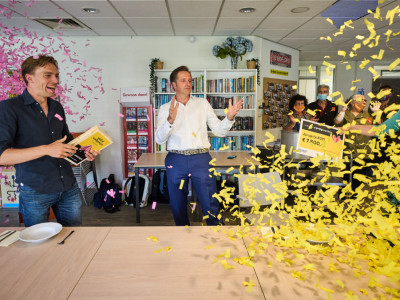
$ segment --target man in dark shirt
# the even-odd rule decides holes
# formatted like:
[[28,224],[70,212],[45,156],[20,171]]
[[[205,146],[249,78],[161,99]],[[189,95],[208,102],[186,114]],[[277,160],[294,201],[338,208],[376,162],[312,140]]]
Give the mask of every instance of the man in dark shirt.
[[[16,180],[19,185],[20,197],[19,210],[23,216],[25,227],[48,221],[50,207],[52,207],[58,222],[65,226],[74,226],[81,225],[81,204],[80,193],[71,166],[64,158],[69,157],[76,152],[77,148],[66,144],[73,139],[65,120],[65,113],[60,103],[50,98],[55,96],[56,88],[59,82],[58,62],[52,57],[48,56],[40,56],[36,58],[30,56],[22,64],[21,69],[22,77],[26,84],[26,88],[22,94],[16,97],[0,102],[0,165],[14,165],[16,170]],[[86,154],[88,160],[93,160],[99,154],[98,150]]]
[[338,112],[337,105],[333,103],[329,100],[327,98],[329,94],[329,86],[325,85],[319,85],[317,89],[317,101],[309,104],[307,108],[316,113],[315,117],[319,123],[323,123],[327,125],[334,126],[334,120]]

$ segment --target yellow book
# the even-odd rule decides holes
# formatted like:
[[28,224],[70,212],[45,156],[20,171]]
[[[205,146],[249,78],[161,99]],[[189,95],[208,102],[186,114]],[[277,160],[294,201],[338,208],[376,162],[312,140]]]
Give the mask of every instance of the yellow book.
[[77,147],[78,149],[74,155],[65,159],[71,163],[71,164],[78,165],[87,159],[85,153],[93,150],[97,150],[99,151],[112,144],[111,138],[101,129],[97,126],[94,126],[87,131],[82,134],[68,143],[69,144]]

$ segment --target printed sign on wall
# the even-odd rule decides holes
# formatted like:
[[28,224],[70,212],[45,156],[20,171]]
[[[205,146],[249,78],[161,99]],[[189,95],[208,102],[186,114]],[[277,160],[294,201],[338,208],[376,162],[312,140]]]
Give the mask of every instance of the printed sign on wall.
[[322,124],[304,119],[302,119],[300,126],[299,138],[297,148],[301,154],[314,157],[318,155],[323,155],[325,154],[333,158],[342,158],[344,141],[344,134],[338,134],[339,128],[323,125]]
[[291,68],[291,55],[283,53],[276,51],[271,50],[270,53],[270,63],[271,65],[275,65],[283,67]]

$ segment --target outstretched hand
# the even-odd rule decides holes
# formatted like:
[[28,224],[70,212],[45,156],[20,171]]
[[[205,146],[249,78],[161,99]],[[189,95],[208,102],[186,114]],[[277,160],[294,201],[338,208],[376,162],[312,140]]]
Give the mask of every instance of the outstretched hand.
[[381,103],[379,102],[371,102],[370,107],[371,111],[374,112],[378,111],[380,109],[381,105]]
[[176,101],[175,96],[174,96],[171,101],[169,110],[169,114],[168,119],[167,119],[170,124],[173,124],[175,120],[179,106],[179,103],[176,103]]
[[232,99],[229,99],[229,103],[227,116],[228,120],[232,121],[237,113],[242,109],[244,101],[243,102],[243,97],[241,100],[236,103],[237,104],[232,105]]

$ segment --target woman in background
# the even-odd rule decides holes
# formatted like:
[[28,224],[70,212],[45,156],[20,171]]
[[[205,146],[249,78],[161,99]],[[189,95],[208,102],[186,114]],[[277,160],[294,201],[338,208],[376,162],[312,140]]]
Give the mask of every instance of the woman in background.
[[283,129],[289,131],[299,131],[301,119],[308,119],[306,120],[316,121],[316,119],[312,117],[309,113],[305,112],[305,109],[308,103],[308,101],[306,97],[302,95],[297,94],[290,99],[289,106],[290,113],[284,116],[283,125]]

